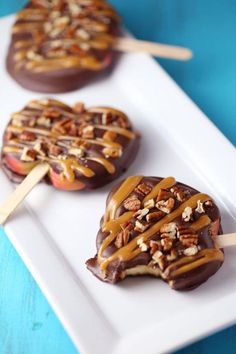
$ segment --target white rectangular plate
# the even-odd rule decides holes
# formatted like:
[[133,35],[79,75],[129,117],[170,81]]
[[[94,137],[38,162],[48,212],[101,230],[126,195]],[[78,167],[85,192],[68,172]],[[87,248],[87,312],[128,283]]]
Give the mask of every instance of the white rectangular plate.
[[[95,254],[95,240],[100,218],[104,212],[106,196],[111,186],[91,192],[65,192],[57,191],[42,183],[34,189],[22,207],[18,209],[5,228],[8,236],[43,291],[81,353],[92,354],[155,354],[173,350],[234,322],[236,318],[236,249],[227,250],[225,263],[218,273],[202,286],[191,292],[182,293],[171,290],[165,283],[157,279],[143,278],[128,279],[118,285],[110,285],[102,283],[88,272],[85,266],[85,261]],[[105,80],[69,94],[54,95],[54,97],[71,105],[78,101],[85,101],[87,105],[113,105],[128,113],[136,128],[142,132],[142,144],[137,158],[126,175],[137,174],[165,176],[174,175],[177,179],[213,196],[221,209],[224,232],[236,231],[236,195],[234,170],[236,165],[235,149],[153,59],[145,55],[129,54],[123,55],[112,75]],[[4,54],[1,58],[0,75],[1,80],[0,103],[1,135],[12,112],[19,110],[31,99],[44,97],[20,88],[7,74],[4,68]],[[0,21],[1,54],[6,53],[13,18],[9,17]],[[10,193],[13,187],[0,170],[1,201]]]

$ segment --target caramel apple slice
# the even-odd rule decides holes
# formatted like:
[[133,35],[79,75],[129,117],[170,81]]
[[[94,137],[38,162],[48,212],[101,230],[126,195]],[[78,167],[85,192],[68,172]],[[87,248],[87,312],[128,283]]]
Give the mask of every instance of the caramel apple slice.
[[148,275],[162,278],[166,282],[175,290],[187,290],[195,288],[204,282],[220,268],[224,260],[224,254],[217,244],[217,235],[222,233],[219,210],[211,197],[175,180],[173,177],[164,178],[139,176],[131,176],[115,187],[108,196],[105,213],[101,222],[101,227],[97,236],[97,255],[87,261],[87,267],[95,276],[106,282],[115,283],[129,276]]

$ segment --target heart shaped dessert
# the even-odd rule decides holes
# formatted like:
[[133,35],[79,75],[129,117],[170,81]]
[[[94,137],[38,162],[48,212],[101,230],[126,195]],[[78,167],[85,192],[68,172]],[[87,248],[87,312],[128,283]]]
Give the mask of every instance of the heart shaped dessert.
[[221,232],[220,215],[219,211],[213,200],[207,195],[199,192],[191,187],[175,181],[172,177],[165,178],[137,176],[131,176],[114,188],[108,196],[105,214],[101,221],[101,227],[97,236],[97,255],[87,261],[87,267],[94,275],[106,282],[115,283],[129,276],[140,275],[148,275],[160,277],[176,290],[187,290],[195,288],[204,282],[218,270],[224,261],[224,255],[214,242],[214,238]]
[[102,0],[31,0],[24,9],[17,14],[17,19],[12,28],[12,38],[7,59],[7,69],[11,76],[21,85],[30,90],[51,93],[64,92],[76,89],[93,79],[111,65],[113,57],[112,44],[118,32],[119,17],[108,3]]
[[57,188],[67,190],[91,189],[103,186],[113,180],[126,170],[134,159],[138,150],[140,138],[138,134],[133,131],[129,120],[125,114],[113,108],[107,107],[94,107],[86,109],[82,103],[77,104],[72,108],[58,101],[49,99],[31,101],[22,111],[13,114],[4,134],[2,152],[2,161],[4,170],[12,181],[19,182],[40,162],[45,161],[51,166],[47,180]]

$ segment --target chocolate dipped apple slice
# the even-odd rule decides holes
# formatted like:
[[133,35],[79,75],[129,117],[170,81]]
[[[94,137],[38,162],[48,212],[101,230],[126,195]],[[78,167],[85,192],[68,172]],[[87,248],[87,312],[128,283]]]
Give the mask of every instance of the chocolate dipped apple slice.
[[13,114],[4,134],[2,150],[2,166],[8,177],[14,182],[20,182],[40,164],[46,164],[50,167],[45,172],[47,182],[51,184],[57,189],[68,190],[95,189],[112,181],[128,168],[137,154],[140,138],[139,134],[134,131],[128,118],[123,112],[111,107],[97,107],[85,108],[84,104],[79,103],[73,108],[53,99],[33,100],[20,111]]
[[220,268],[224,260],[224,254],[217,244],[217,235],[222,233],[219,210],[211,197],[175,180],[171,177],[165,178],[137,176],[131,176],[114,188],[108,196],[105,214],[101,221],[101,227],[97,236],[97,255],[87,261],[87,267],[95,276],[106,282],[115,283],[129,276],[148,275],[159,277],[169,284],[171,288],[178,290],[186,290],[195,288],[204,282]]

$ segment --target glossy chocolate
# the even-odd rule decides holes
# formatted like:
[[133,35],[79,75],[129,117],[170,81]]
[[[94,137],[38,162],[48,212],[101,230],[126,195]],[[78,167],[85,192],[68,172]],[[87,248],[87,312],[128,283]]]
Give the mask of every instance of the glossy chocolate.
[[7,58],[7,69],[10,75],[22,86],[30,90],[48,93],[66,92],[74,90],[103,75],[112,68],[113,56],[112,45],[119,31],[119,18],[110,5],[102,0],[31,0],[25,8],[17,14],[17,19],[12,28],[12,37]]
[[108,196],[105,214],[101,221],[101,225],[97,237],[97,255],[86,262],[88,269],[101,280],[111,283],[115,283],[129,276],[140,275],[148,275],[160,277],[176,290],[190,290],[203,283],[219,269],[223,262],[224,256],[223,252],[215,246],[214,238],[221,233],[220,214],[218,209],[213,200],[207,195],[199,192],[191,187],[175,181],[172,177],[165,178],[137,176],[131,176],[114,188]]
[[50,172],[46,179],[58,189],[70,190],[89,189],[100,187],[115,179],[128,168],[136,156],[139,145],[139,134],[133,131],[130,121],[124,113],[110,107],[97,107],[85,108],[83,103],[78,103],[72,108],[58,101],[49,99],[31,101],[22,111],[13,114],[4,134],[2,153],[2,161],[4,170],[12,181],[19,182],[29,173],[34,166],[42,161],[47,161],[50,165]]

